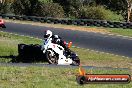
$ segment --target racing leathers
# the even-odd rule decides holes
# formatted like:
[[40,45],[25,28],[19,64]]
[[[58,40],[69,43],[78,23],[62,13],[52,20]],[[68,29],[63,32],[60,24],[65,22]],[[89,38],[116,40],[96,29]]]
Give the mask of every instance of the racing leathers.
[[45,53],[47,49],[49,44],[52,42],[52,38],[47,38],[49,39],[44,39],[42,46],[43,53]]
[[54,43],[59,45],[63,47],[68,55],[72,53],[71,52],[70,49],[69,49],[61,38],[62,37],[60,37],[57,35],[52,35],[50,38],[46,39],[44,39],[44,43],[43,50],[44,48],[43,52],[44,54],[47,49],[47,45],[50,43]]

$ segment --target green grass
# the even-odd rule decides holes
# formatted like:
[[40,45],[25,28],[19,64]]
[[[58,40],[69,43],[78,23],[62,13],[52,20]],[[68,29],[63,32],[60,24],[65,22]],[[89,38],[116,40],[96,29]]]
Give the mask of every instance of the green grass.
[[[132,82],[128,84],[89,84],[81,86],[82,85],[77,84],[76,80],[76,76],[74,76],[78,74],[78,68],[63,68],[41,67],[5,67],[1,66],[0,69],[0,88],[131,88],[132,84]],[[97,74],[130,74],[130,72],[126,70],[115,70],[97,69],[87,69],[86,72],[89,73],[92,71],[92,73]]]
[[112,33],[120,34],[121,35],[128,36],[132,37],[132,29],[128,29],[118,28],[108,28],[108,31]]
[[[107,67],[124,68],[129,68],[131,69],[132,62],[132,58],[129,58],[118,56],[102,53],[97,52],[99,53],[93,51],[80,48],[70,48],[78,54],[81,61],[81,64],[86,65],[92,66]],[[19,43],[34,44],[42,44],[42,41],[40,40],[27,37],[21,36],[5,33],[0,32],[0,62],[9,62],[13,59],[11,58],[5,58],[3,57],[12,55],[16,56],[18,55],[18,51],[17,47]]]
[[1,58],[0,56],[0,62],[9,62],[13,59],[9,58],[3,58],[1,57],[13,55],[15,56],[18,55],[18,50],[17,52],[18,48],[18,44],[20,43],[33,44],[39,44],[42,42],[39,40],[27,37],[20,36],[7,33],[0,32],[0,54]]
[[[127,29],[119,28],[108,28],[102,27],[90,26],[86,26],[84,27],[91,28],[102,29],[107,31],[108,32],[112,33],[113,34],[127,36],[132,37],[132,29],[125,28]],[[106,32],[106,34],[107,34],[107,33]]]
[[[132,82],[128,84],[89,84],[81,86],[76,82],[76,76],[75,76],[78,72],[78,68],[70,68],[72,67],[67,68],[55,67],[57,68],[43,67],[17,67],[9,66],[11,67],[5,66],[0,66],[0,88],[66,88],[91,88],[131,88],[132,84]],[[102,74],[128,74],[132,75],[132,65],[131,67],[132,62],[132,58],[127,58],[119,56],[111,55],[103,53],[99,53],[92,51],[80,48],[70,48],[74,51],[79,55],[82,65],[94,66],[103,67],[107,67],[126,68],[130,68],[130,70],[112,69],[96,69],[90,68],[92,69],[87,69],[87,73]],[[9,62],[13,59],[11,58],[2,58],[2,56],[18,55],[17,49],[17,45],[20,43],[33,44],[40,44],[43,42],[40,40],[22,36],[15,35],[7,33],[0,32],[0,62]]]
[[75,51],[75,53],[76,51],[79,56],[81,60],[82,64],[86,65],[95,66],[105,67],[103,66],[108,67],[106,66],[110,67],[114,67],[119,68],[117,67],[127,68],[131,68],[132,62],[132,58],[129,58],[129,59],[125,57],[117,56],[103,53],[99,53],[92,51],[84,49],[71,48]]

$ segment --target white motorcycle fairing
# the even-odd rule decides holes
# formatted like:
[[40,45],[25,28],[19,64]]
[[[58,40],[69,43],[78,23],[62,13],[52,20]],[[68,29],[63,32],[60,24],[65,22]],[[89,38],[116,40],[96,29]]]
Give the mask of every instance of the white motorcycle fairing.
[[[57,44],[51,43],[51,42],[46,44],[49,44],[47,46],[47,50],[50,49],[57,53],[59,55],[58,62],[57,64],[60,65],[68,65],[72,64],[72,59],[68,58],[66,58],[66,56],[64,54],[64,48],[61,46]],[[53,55],[53,54],[52,53],[52,55]]]

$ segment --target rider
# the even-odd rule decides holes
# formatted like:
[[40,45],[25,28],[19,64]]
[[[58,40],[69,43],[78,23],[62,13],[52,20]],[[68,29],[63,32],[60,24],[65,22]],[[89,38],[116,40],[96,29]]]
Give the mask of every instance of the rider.
[[[50,43],[51,42],[57,44],[61,46],[65,49],[65,52],[66,50],[69,55],[71,53],[70,49],[66,46],[65,42],[61,39],[62,38],[57,35],[53,35],[53,34],[50,30],[46,30],[48,31],[45,31],[44,38],[44,42],[48,41],[46,42]],[[47,48],[47,46],[45,46],[49,44],[47,44],[45,45],[44,46],[44,50],[48,49]]]
[[46,30],[48,31],[45,31],[45,33],[43,37],[44,37],[44,40],[42,48],[44,54],[45,53],[48,47],[47,47],[49,42],[50,44],[52,41],[52,37],[51,39],[52,35],[52,32],[50,30]]

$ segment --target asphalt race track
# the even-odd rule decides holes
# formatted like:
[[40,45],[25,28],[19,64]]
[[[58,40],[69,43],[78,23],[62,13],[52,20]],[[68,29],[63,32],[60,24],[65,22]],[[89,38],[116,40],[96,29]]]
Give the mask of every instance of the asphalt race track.
[[89,32],[80,31],[66,30],[58,28],[53,28],[41,26],[37,26],[26,24],[20,24],[16,23],[6,22],[5,24],[7,28],[1,31],[9,32],[14,33],[15,33],[23,35],[33,36],[34,37],[43,38],[43,34],[45,30],[49,29],[49,30],[53,31],[54,34],[57,34],[61,36],[64,40],[68,41],[72,41],[73,43],[73,45],[84,48],[100,51],[116,54],[129,57],[132,57],[132,39],[127,39],[115,36],[106,35],[97,33]]
[[[10,66],[8,67],[12,66],[23,67],[29,67],[33,66],[42,67],[48,67],[61,68],[78,68],[78,66],[73,66],[69,65],[71,66],[67,65],[60,65],[46,64],[42,64],[28,63],[0,63],[0,66]],[[118,70],[131,70],[128,68],[119,68],[107,67],[103,67],[89,66],[82,66],[83,68],[88,69],[102,69],[106,70],[104,69],[111,70],[113,69]]]

